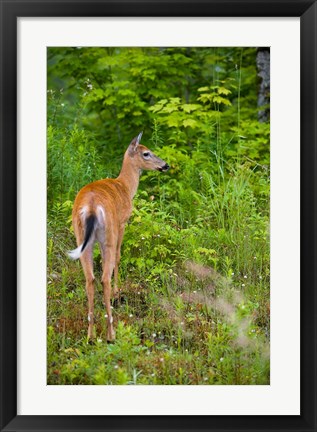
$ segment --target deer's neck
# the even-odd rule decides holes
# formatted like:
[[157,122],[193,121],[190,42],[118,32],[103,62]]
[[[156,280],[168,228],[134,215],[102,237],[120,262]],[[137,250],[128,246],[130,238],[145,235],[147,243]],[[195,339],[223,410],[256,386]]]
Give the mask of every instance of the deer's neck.
[[118,180],[122,182],[129,192],[131,199],[135,196],[139,183],[140,172],[139,168],[135,167],[128,156],[125,155],[121,171],[117,179]]

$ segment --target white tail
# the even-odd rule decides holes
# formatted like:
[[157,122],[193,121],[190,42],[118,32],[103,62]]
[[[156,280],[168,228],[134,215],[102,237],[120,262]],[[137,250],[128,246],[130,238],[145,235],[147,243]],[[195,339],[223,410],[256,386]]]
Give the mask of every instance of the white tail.
[[68,252],[68,256],[73,260],[79,259],[82,253],[82,248],[83,244],[80,245],[80,246],[73,250]]
[[116,179],[106,179],[93,182],[82,188],[75,199],[72,216],[74,231],[76,236],[78,247],[67,254],[73,259],[80,258],[86,280],[86,289],[88,300],[88,338],[93,337],[94,311],[94,296],[93,249],[94,244],[98,242],[100,247],[103,266],[102,280],[107,321],[107,340],[112,342],[115,338],[112,313],[110,302],[112,273],[114,276],[114,285],[113,294],[118,296],[118,269],[121,253],[121,245],[123,238],[125,225],[132,213],[132,200],[137,190],[141,170],[157,170],[163,172],[169,169],[169,165],[140,143],[142,132],[132,140],[124,156],[121,172]]

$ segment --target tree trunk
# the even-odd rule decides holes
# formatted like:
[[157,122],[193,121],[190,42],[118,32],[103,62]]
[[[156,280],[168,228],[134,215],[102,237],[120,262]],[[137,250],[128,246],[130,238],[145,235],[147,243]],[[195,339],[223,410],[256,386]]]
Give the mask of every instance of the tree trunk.
[[260,84],[258,94],[258,105],[259,109],[258,114],[258,118],[260,122],[268,122],[270,115],[270,110],[269,106],[270,100],[270,47],[262,47],[257,50],[256,62],[258,71],[258,75],[260,78]]

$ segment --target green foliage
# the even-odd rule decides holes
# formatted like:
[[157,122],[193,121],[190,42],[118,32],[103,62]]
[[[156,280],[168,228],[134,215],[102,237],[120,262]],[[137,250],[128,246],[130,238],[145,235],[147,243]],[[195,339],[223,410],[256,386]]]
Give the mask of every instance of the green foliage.
[[[269,124],[257,122],[257,80],[254,48],[48,48],[48,127],[47,132],[48,194],[47,285],[48,307],[48,364],[47,379],[49,384],[267,384],[269,380],[269,132]],[[95,305],[95,343],[87,344],[85,280],[80,263],[67,260],[66,251],[76,246],[71,225],[72,202],[83,185],[100,178],[116,177],[120,169],[123,153],[132,138],[144,129],[144,143],[172,166],[167,173],[147,172],[142,174],[132,216],[125,230],[120,268],[121,285],[124,301],[113,309],[118,337],[113,345],[105,344],[106,332],[100,282],[101,266],[99,249],[94,250],[96,286]]]
[[84,130],[80,130],[76,124],[70,130],[66,131],[57,129],[50,125],[47,131],[47,147],[48,169],[48,190],[48,200],[53,202],[57,199],[62,200],[65,198],[72,198],[79,189],[93,178],[97,179],[105,177],[101,163],[101,158],[98,154],[94,145],[94,140],[92,136]]

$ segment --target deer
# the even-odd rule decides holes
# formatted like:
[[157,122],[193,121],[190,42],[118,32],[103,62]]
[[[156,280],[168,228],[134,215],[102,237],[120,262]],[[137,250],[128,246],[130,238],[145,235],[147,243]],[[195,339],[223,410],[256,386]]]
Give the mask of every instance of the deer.
[[80,259],[84,274],[86,283],[85,287],[88,301],[88,340],[93,339],[94,315],[94,284],[95,280],[93,268],[93,250],[95,243],[99,242],[102,264],[102,275],[101,280],[103,288],[103,297],[106,310],[105,318],[107,319],[107,342],[113,342],[116,338],[113,322],[111,303],[111,287],[112,275],[114,279],[113,292],[114,299],[119,296],[118,280],[118,271],[121,254],[121,248],[126,224],[131,216],[133,205],[133,200],[138,188],[140,176],[143,170],[157,170],[163,173],[169,169],[169,165],[157,156],[149,149],[140,143],[142,131],[137,137],[133,138],[124,154],[122,166],[119,176],[115,179],[109,178],[98,180],[88,184],[79,191],[75,199],[72,212],[72,222],[78,248],[68,252],[69,257],[74,260]]

